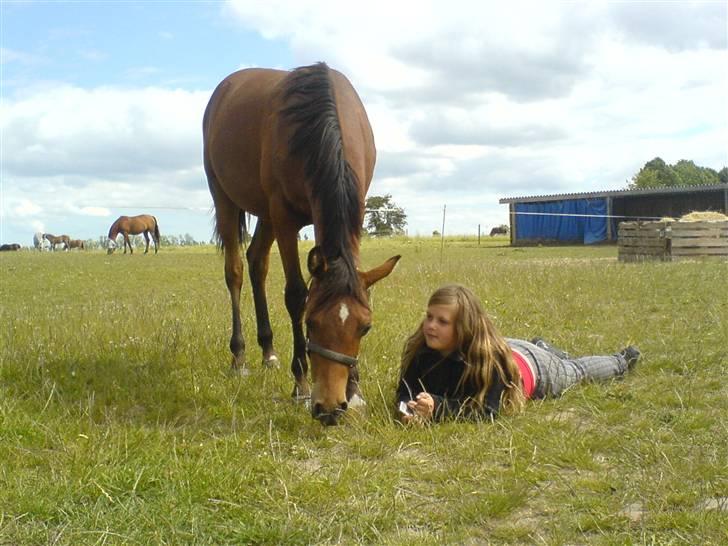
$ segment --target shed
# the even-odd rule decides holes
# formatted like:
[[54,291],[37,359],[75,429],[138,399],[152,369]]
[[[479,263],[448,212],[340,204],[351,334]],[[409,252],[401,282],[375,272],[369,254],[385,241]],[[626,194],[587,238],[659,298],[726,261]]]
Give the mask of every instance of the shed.
[[728,214],[728,183],[706,185],[618,190],[502,198],[499,203],[509,205],[509,220],[512,245],[523,245],[543,243],[579,243],[590,244],[604,242],[613,242],[617,240],[618,224],[623,221],[655,220],[665,217],[678,217],[694,211],[713,211]]

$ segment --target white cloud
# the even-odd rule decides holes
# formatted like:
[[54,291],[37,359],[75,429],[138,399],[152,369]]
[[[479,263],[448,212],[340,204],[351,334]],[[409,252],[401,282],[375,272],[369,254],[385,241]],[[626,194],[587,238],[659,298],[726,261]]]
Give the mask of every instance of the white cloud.
[[14,215],[21,217],[25,217],[35,215],[41,212],[42,208],[38,205],[27,199],[20,199],[18,203],[13,207],[13,211]]
[[86,89],[70,86],[55,86],[40,90],[36,90],[18,99],[9,98],[2,104],[0,126],[4,139],[4,170],[10,175],[35,176],[81,175],[85,176],[110,177],[193,168],[201,163],[201,118],[209,93],[151,88],[136,89],[104,88]]

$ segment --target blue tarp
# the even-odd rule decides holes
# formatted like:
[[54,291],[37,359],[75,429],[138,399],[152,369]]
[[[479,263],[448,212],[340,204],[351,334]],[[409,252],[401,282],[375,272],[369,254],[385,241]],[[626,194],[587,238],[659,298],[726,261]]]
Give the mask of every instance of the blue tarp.
[[[602,241],[607,238],[607,199],[579,199],[537,203],[515,203],[515,210],[516,240],[542,240],[577,241],[590,244]],[[545,213],[547,214],[518,214],[525,213]],[[583,216],[584,215],[597,215],[602,217]],[[581,216],[566,216],[572,214]]]

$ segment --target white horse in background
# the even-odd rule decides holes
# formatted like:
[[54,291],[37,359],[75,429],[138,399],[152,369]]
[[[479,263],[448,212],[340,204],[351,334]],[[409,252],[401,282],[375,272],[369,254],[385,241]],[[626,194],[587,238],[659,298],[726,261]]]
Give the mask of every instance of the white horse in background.
[[35,249],[39,251],[45,251],[43,250],[49,251],[51,248],[50,242],[45,239],[42,232],[36,232],[33,237],[33,244]]

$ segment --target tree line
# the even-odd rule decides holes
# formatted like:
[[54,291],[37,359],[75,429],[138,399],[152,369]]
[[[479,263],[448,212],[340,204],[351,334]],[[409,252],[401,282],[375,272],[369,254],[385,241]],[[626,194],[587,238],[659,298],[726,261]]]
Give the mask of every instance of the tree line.
[[[207,242],[197,241],[190,233],[175,235],[160,235],[160,246],[190,246],[210,244],[215,244],[214,239]],[[106,249],[107,245],[108,237],[104,235],[99,235],[97,239],[88,239],[84,241],[86,249]],[[146,244],[142,235],[129,235],[129,238],[134,248],[142,247]]]

